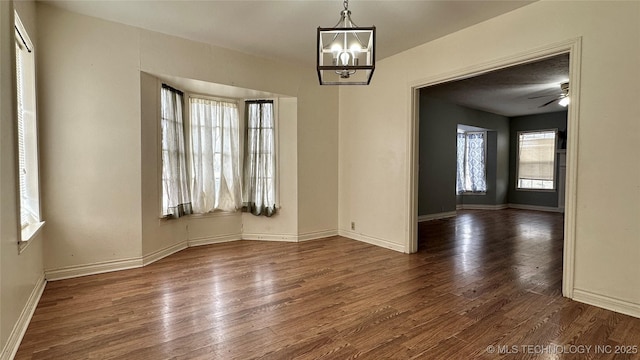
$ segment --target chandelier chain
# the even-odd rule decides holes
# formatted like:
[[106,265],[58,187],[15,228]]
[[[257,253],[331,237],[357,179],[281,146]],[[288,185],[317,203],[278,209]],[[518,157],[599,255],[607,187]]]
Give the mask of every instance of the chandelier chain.
[[344,0],[343,2],[344,10],[348,10],[348,0]]

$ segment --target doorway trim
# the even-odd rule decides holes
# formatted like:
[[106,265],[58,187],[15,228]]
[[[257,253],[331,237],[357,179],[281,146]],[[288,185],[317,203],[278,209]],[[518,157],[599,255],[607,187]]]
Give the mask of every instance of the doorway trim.
[[563,297],[573,298],[574,288],[575,264],[576,222],[577,199],[578,141],[580,98],[581,51],[582,37],[577,37],[522,53],[450,72],[419,80],[409,84],[409,107],[410,121],[406,135],[409,158],[408,195],[406,203],[408,211],[408,233],[406,237],[405,253],[415,253],[418,249],[418,238],[417,234],[418,222],[418,175],[419,145],[419,105],[420,89],[452,81],[464,79],[506,68],[544,59],[562,54],[569,54],[570,59],[569,80],[571,84],[571,104],[568,109],[567,128],[567,166],[565,200],[562,290]]

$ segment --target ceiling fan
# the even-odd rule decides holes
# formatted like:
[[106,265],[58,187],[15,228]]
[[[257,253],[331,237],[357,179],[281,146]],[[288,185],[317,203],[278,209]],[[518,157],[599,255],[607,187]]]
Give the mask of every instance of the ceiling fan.
[[534,97],[530,97],[529,99],[534,99],[551,96],[556,96],[556,98],[552,100],[547,102],[540,106],[538,107],[541,108],[547,106],[557,101],[559,105],[565,107],[570,103],[569,90],[569,82],[565,82],[560,85],[562,93],[558,95],[546,95]]

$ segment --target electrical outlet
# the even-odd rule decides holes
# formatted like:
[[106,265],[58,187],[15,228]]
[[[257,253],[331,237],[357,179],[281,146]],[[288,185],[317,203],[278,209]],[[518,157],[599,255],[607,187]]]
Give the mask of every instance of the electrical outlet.
[[355,230],[355,222],[351,222],[351,230]]

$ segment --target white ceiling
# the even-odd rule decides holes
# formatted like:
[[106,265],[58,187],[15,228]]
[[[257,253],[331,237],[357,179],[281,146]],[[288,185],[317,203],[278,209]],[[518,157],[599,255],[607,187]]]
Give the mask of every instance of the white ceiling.
[[[317,27],[332,27],[338,22],[344,2],[333,0],[292,0],[284,1],[262,0],[255,1],[137,0],[71,0],[39,0],[45,3],[74,12],[227,48],[254,55],[291,63],[311,66],[315,65]],[[376,59],[379,60],[526,5],[534,1],[494,1],[476,0],[472,1],[404,0],[352,0],[349,5],[354,23],[360,26],[376,26]]]
[[[332,27],[337,23],[344,2],[337,0],[288,0],[284,1],[262,0],[247,1],[163,0],[37,0],[43,3],[82,14],[240,51],[244,53],[303,66],[315,67],[317,26]],[[380,60],[411,48],[532,3],[527,0],[472,1],[442,0],[352,0],[349,4],[353,21],[360,26],[376,26],[376,60]],[[553,98],[528,99],[535,96],[560,94],[559,84],[569,78],[568,56],[561,56],[547,61],[519,66],[423,90],[437,93],[441,97],[464,106],[508,116],[513,116],[565,110],[555,103],[543,108],[538,107]],[[184,83],[197,89],[201,89],[204,84]],[[172,79],[174,84],[180,83],[180,79]]]

